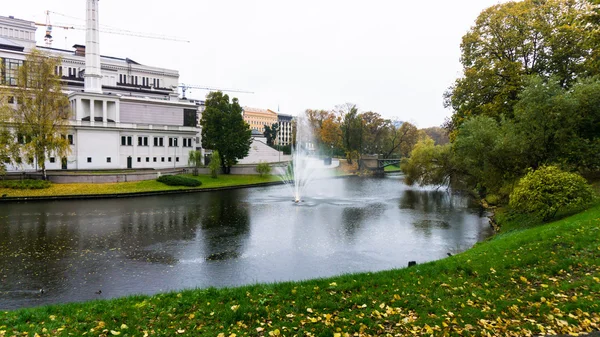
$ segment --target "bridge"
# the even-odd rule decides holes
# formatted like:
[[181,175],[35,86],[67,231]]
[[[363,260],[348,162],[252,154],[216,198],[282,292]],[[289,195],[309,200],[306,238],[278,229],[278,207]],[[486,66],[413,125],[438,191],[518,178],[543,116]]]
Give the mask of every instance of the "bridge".
[[380,159],[375,155],[363,155],[360,160],[360,167],[363,169],[367,169],[379,173],[383,174],[385,167],[392,165],[399,165],[401,160],[400,158],[396,158]]
[[384,168],[392,165],[399,166],[400,164],[401,159],[399,158],[395,159],[377,159],[379,168]]

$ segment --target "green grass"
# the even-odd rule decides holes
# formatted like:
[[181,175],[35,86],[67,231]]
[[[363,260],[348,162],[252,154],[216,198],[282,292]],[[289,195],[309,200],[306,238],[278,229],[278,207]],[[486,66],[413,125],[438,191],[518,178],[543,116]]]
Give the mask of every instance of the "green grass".
[[279,181],[278,176],[270,176],[260,177],[256,175],[220,175],[215,179],[211,178],[210,175],[201,175],[197,176],[189,175],[184,176],[202,181],[202,186],[195,188],[176,186],[168,186],[155,180],[150,180],[134,182],[112,183],[100,184],[88,183],[66,184],[53,184],[48,188],[41,190],[16,190],[8,188],[0,188],[0,195],[5,195],[8,197],[43,197],[81,195],[116,194],[129,193],[152,192],[194,189],[201,189],[225,187],[250,185],[268,182]]
[[459,335],[518,336],[589,331],[600,329],[600,205],[563,220],[529,229],[502,234],[463,253],[441,260],[405,269],[340,276],[327,279],[223,289],[202,289],[163,294],[149,297],[137,296],[119,299],[0,312],[0,336],[26,335],[55,336],[81,335],[100,336],[178,336],[352,336]]
[[401,171],[401,170],[399,165],[391,165],[384,167],[384,171],[387,172],[396,172]]

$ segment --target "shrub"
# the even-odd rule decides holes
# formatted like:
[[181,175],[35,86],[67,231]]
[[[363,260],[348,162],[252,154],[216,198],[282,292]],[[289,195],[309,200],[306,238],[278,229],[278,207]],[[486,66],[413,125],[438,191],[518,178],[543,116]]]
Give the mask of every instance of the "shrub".
[[546,166],[530,172],[524,177],[519,182],[511,194],[509,205],[515,212],[522,213],[533,214],[539,216],[546,221],[552,219],[558,211],[567,211],[576,209],[585,205],[592,201],[595,196],[591,187],[584,178],[577,174],[573,173],[564,172],[553,166]]
[[0,181],[0,188],[23,189],[44,189],[48,188],[52,185],[50,181],[42,180],[25,179],[23,180],[14,180]]
[[201,181],[191,178],[179,175],[173,175],[175,176],[167,175],[163,175],[157,179],[157,181],[165,184],[171,186],[176,186],[197,187],[202,185]]
[[258,172],[260,176],[261,177],[262,177],[271,173],[271,166],[266,162],[261,162],[257,165],[256,170],[256,172]]
[[209,168],[211,175],[212,178],[217,178],[218,176],[218,171],[221,167],[221,161],[219,152],[215,150],[212,154],[211,157],[209,164]]

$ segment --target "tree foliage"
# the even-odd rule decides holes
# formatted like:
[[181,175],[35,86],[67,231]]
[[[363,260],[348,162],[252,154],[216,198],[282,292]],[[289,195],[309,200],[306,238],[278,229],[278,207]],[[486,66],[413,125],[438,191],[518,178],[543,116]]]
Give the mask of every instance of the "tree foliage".
[[[55,74],[55,68],[61,64],[61,60],[47,55],[34,49],[27,57],[23,65],[19,67],[16,86],[6,87],[6,94],[18,102],[16,109],[6,105],[2,109],[6,117],[5,121],[9,121],[12,133],[22,144],[7,146],[5,142],[12,137],[5,127],[1,134],[0,154],[4,162],[11,161],[19,165],[22,157],[29,164],[37,163],[41,169],[44,179],[46,179],[46,160],[48,156],[66,157],[71,151],[69,143],[66,136],[69,126],[70,103],[67,97],[62,91],[60,77]],[[18,145],[19,156],[14,155]]]
[[553,75],[562,87],[568,88],[583,74],[590,72],[589,60],[598,50],[598,44],[593,43],[593,33],[588,30],[586,22],[593,11],[593,5],[585,0],[525,0],[518,2],[509,2],[493,6],[483,11],[477,19],[475,24],[463,38],[461,46],[461,62],[463,66],[463,74],[445,94],[446,104],[454,110],[451,126],[456,128],[471,116],[484,115],[499,119],[502,114],[509,119],[513,117],[514,107],[525,84],[525,78],[530,75],[537,75],[547,79]]
[[217,150],[219,154],[222,168],[224,173],[229,173],[231,166],[236,164],[238,160],[248,155],[251,142],[251,131],[247,123],[243,120],[242,113],[242,109],[238,102],[238,98],[233,98],[230,103],[229,96],[217,91],[208,94],[206,100],[206,108],[202,115],[201,123],[202,129],[202,147],[208,149]]
[[208,165],[210,173],[212,178],[217,178],[218,176],[218,172],[221,167],[221,158],[219,153],[216,149],[211,155],[211,159]]
[[270,174],[272,169],[269,163],[267,162],[260,162],[257,166],[256,168],[256,172],[261,176],[259,177],[263,177]]
[[264,133],[263,133],[267,140],[267,145],[272,146],[274,146],[274,142],[277,138],[278,130],[279,126],[277,123],[273,123],[271,126],[267,125],[264,126]]
[[195,150],[191,150],[190,152],[189,150],[188,164],[194,168],[193,171],[193,175],[196,176],[199,174],[198,170],[202,165],[202,156],[201,151]]
[[529,172],[526,176],[521,179],[510,196],[510,205],[512,209],[520,213],[535,214],[546,220],[552,219],[558,211],[565,211],[584,206],[593,200],[594,196],[593,190],[581,176],[574,173],[564,172],[554,166],[543,166],[537,170]]
[[449,186],[454,184],[459,176],[459,172],[450,145],[437,146],[432,139],[428,138],[417,142],[409,157],[402,160],[401,168],[405,176],[405,182],[409,185],[418,184],[422,186],[427,185]]

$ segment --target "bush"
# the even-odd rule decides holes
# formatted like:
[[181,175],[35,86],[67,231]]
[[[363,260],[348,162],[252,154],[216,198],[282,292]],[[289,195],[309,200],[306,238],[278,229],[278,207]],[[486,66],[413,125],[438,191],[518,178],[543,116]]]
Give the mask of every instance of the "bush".
[[211,154],[209,165],[208,165],[211,175],[212,178],[217,178],[219,169],[221,169],[221,161],[219,152],[216,150]]
[[48,188],[52,185],[50,181],[42,180],[25,179],[23,180],[14,180],[0,181],[0,188],[23,189],[44,189]]
[[271,166],[266,162],[261,162],[257,165],[256,170],[256,172],[258,172],[260,176],[261,177],[262,177],[271,173]]
[[539,216],[546,221],[552,219],[558,211],[567,211],[576,209],[584,206],[593,200],[594,193],[591,187],[584,178],[577,174],[573,173],[564,172],[553,166],[547,166],[531,172],[521,179],[511,194],[509,205],[513,210],[519,213],[532,214]]
[[157,179],[157,181],[165,184],[171,186],[177,186],[196,187],[201,186],[202,183],[198,180],[191,178],[179,175],[163,175]]

